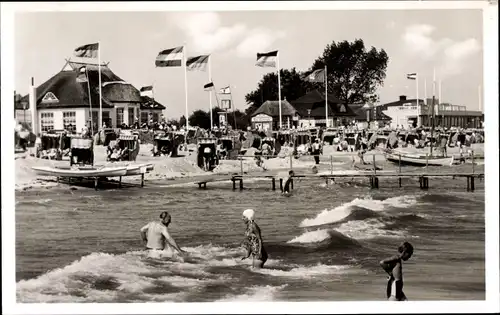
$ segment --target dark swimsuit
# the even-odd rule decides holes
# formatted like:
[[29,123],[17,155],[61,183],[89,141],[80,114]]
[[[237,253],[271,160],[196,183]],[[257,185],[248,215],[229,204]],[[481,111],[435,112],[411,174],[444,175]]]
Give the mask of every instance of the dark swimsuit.
[[248,243],[250,247],[251,255],[255,258],[264,262],[267,260],[267,253],[262,245],[259,252],[259,240],[257,236],[252,230],[250,224],[249,224],[246,229],[245,234]]
[[284,186],[284,193],[290,193],[290,187],[291,183],[293,180],[293,179],[291,176],[286,182]]

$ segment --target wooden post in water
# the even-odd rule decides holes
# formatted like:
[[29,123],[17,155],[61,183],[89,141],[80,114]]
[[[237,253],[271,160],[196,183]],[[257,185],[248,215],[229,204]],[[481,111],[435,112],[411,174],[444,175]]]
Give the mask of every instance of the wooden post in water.
[[280,178],[280,189],[282,193],[283,191],[283,178]]
[[401,172],[401,154],[399,154],[399,175],[400,175],[398,180],[399,182],[399,186],[401,189],[402,185]]
[[471,154],[472,154],[471,158],[472,156],[472,174],[474,174],[475,170],[475,165],[474,156],[474,152],[473,150]]
[[333,157],[334,156],[330,155],[330,163],[331,175],[333,175]]
[[429,157],[428,153],[426,153],[426,173],[428,168]]
[[276,189],[276,180],[274,176],[272,179],[272,190],[275,191]]
[[375,158],[375,154],[371,155],[373,156],[373,163],[374,175],[376,175],[376,165]]

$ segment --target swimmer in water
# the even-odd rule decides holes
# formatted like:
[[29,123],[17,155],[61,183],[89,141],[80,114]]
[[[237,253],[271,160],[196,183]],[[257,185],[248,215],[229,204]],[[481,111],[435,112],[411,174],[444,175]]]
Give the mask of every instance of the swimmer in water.
[[293,176],[295,175],[293,170],[290,170],[289,172],[289,176],[286,181],[282,192],[284,194],[290,194],[291,192],[291,187],[289,186],[293,186]]
[[167,211],[163,211],[160,215],[161,222],[153,221],[141,228],[141,237],[145,244],[147,250],[162,250],[166,249],[170,247],[174,248],[181,256],[183,252],[169,233],[168,226],[171,222],[171,216]]
[[412,256],[414,249],[412,245],[408,242],[404,242],[399,246],[398,250],[399,254],[387,259],[381,261],[380,266],[389,274],[387,288],[387,297],[389,301],[407,301],[407,297],[405,295],[403,291],[403,279],[402,262],[408,260]]
[[245,236],[246,238],[243,244],[243,246],[247,248],[247,256],[242,258],[242,261],[252,255],[252,264],[253,268],[262,268],[268,257],[267,253],[264,247],[260,229],[254,220],[254,210],[248,209],[243,212],[243,220],[247,227],[246,226]]

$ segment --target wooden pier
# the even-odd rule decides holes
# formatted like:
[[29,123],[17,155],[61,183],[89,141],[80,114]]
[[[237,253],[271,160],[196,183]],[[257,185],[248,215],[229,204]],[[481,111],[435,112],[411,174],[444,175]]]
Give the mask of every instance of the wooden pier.
[[[357,174],[307,175],[295,175],[291,178],[310,179],[323,179],[328,184],[338,178],[358,178],[356,179],[365,178],[369,180],[371,189],[380,189],[380,179],[387,178],[398,179],[399,187],[402,187],[402,178],[409,178],[418,179],[420,189],[425,190],[429,189],[429,183],[431,178],[449,178],[453,179],[460,178],[466,178],[466,185],[467,191],[475,191],[475,179],[484,179],[484,173],[399,173],[380,173],[378,174]],[[281,178],[276,175],[232,175],[231,177],[227,178],[203,180],[199,180],[195,183],[199,184],[199,188],[207,188],[207,183],[214,182],[232,182],[232,186],[233,190],[236,190],[238,185],[240,190],[244,190],[244,179],[270,179],[271,183],[271,190],[276,190],[276,181],[279,180],[280,190],[283,190],[283,178]],[[293,190],[293,180],[291,183],[291,187]]]

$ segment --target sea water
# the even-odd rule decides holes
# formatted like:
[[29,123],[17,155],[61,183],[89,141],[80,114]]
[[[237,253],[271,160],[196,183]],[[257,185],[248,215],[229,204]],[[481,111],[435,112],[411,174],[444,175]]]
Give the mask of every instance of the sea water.
[[[318,180],[295,180],[293,196],[286,198],[271,189],[270,181],[246,181],[244,191],[232,190],[232,183],[209,183],[206,190],[199,190],[196,184],[172,187],[164,183],[147,184],[144,188],[107,189],[98,191],[88,188],[71,189],[64,187],[16,193],[16,270],[18,302],[134,302],[265,301],[350,301],[384,300],[387,274],[377,265],[380,260],[396,254],[398,245],[405,240],[411,242],[415,249],[413,257],[403,265],[405,284],[404,291],[410,300],[481,300],[485,298],[484,207],[484,183],[476,181],[476,192],[465,192],[465,180],[431,179],[429,191],[420,191],[417,180],[404,179],[401,189],[396,180],[380,179],[380,189],[371,191],[366,180],[346,179],[327,184]],[[186,253],[183,257],[160,251],[145,252],[139,229],[150,221],[156,220],[163,209],[173,215],[169,231]],[[241,213],[248,208],[254,208],[269,258],[263,269],[251,269],[251,259],[240,260],[246,251],[240,247],[245,229]]]

